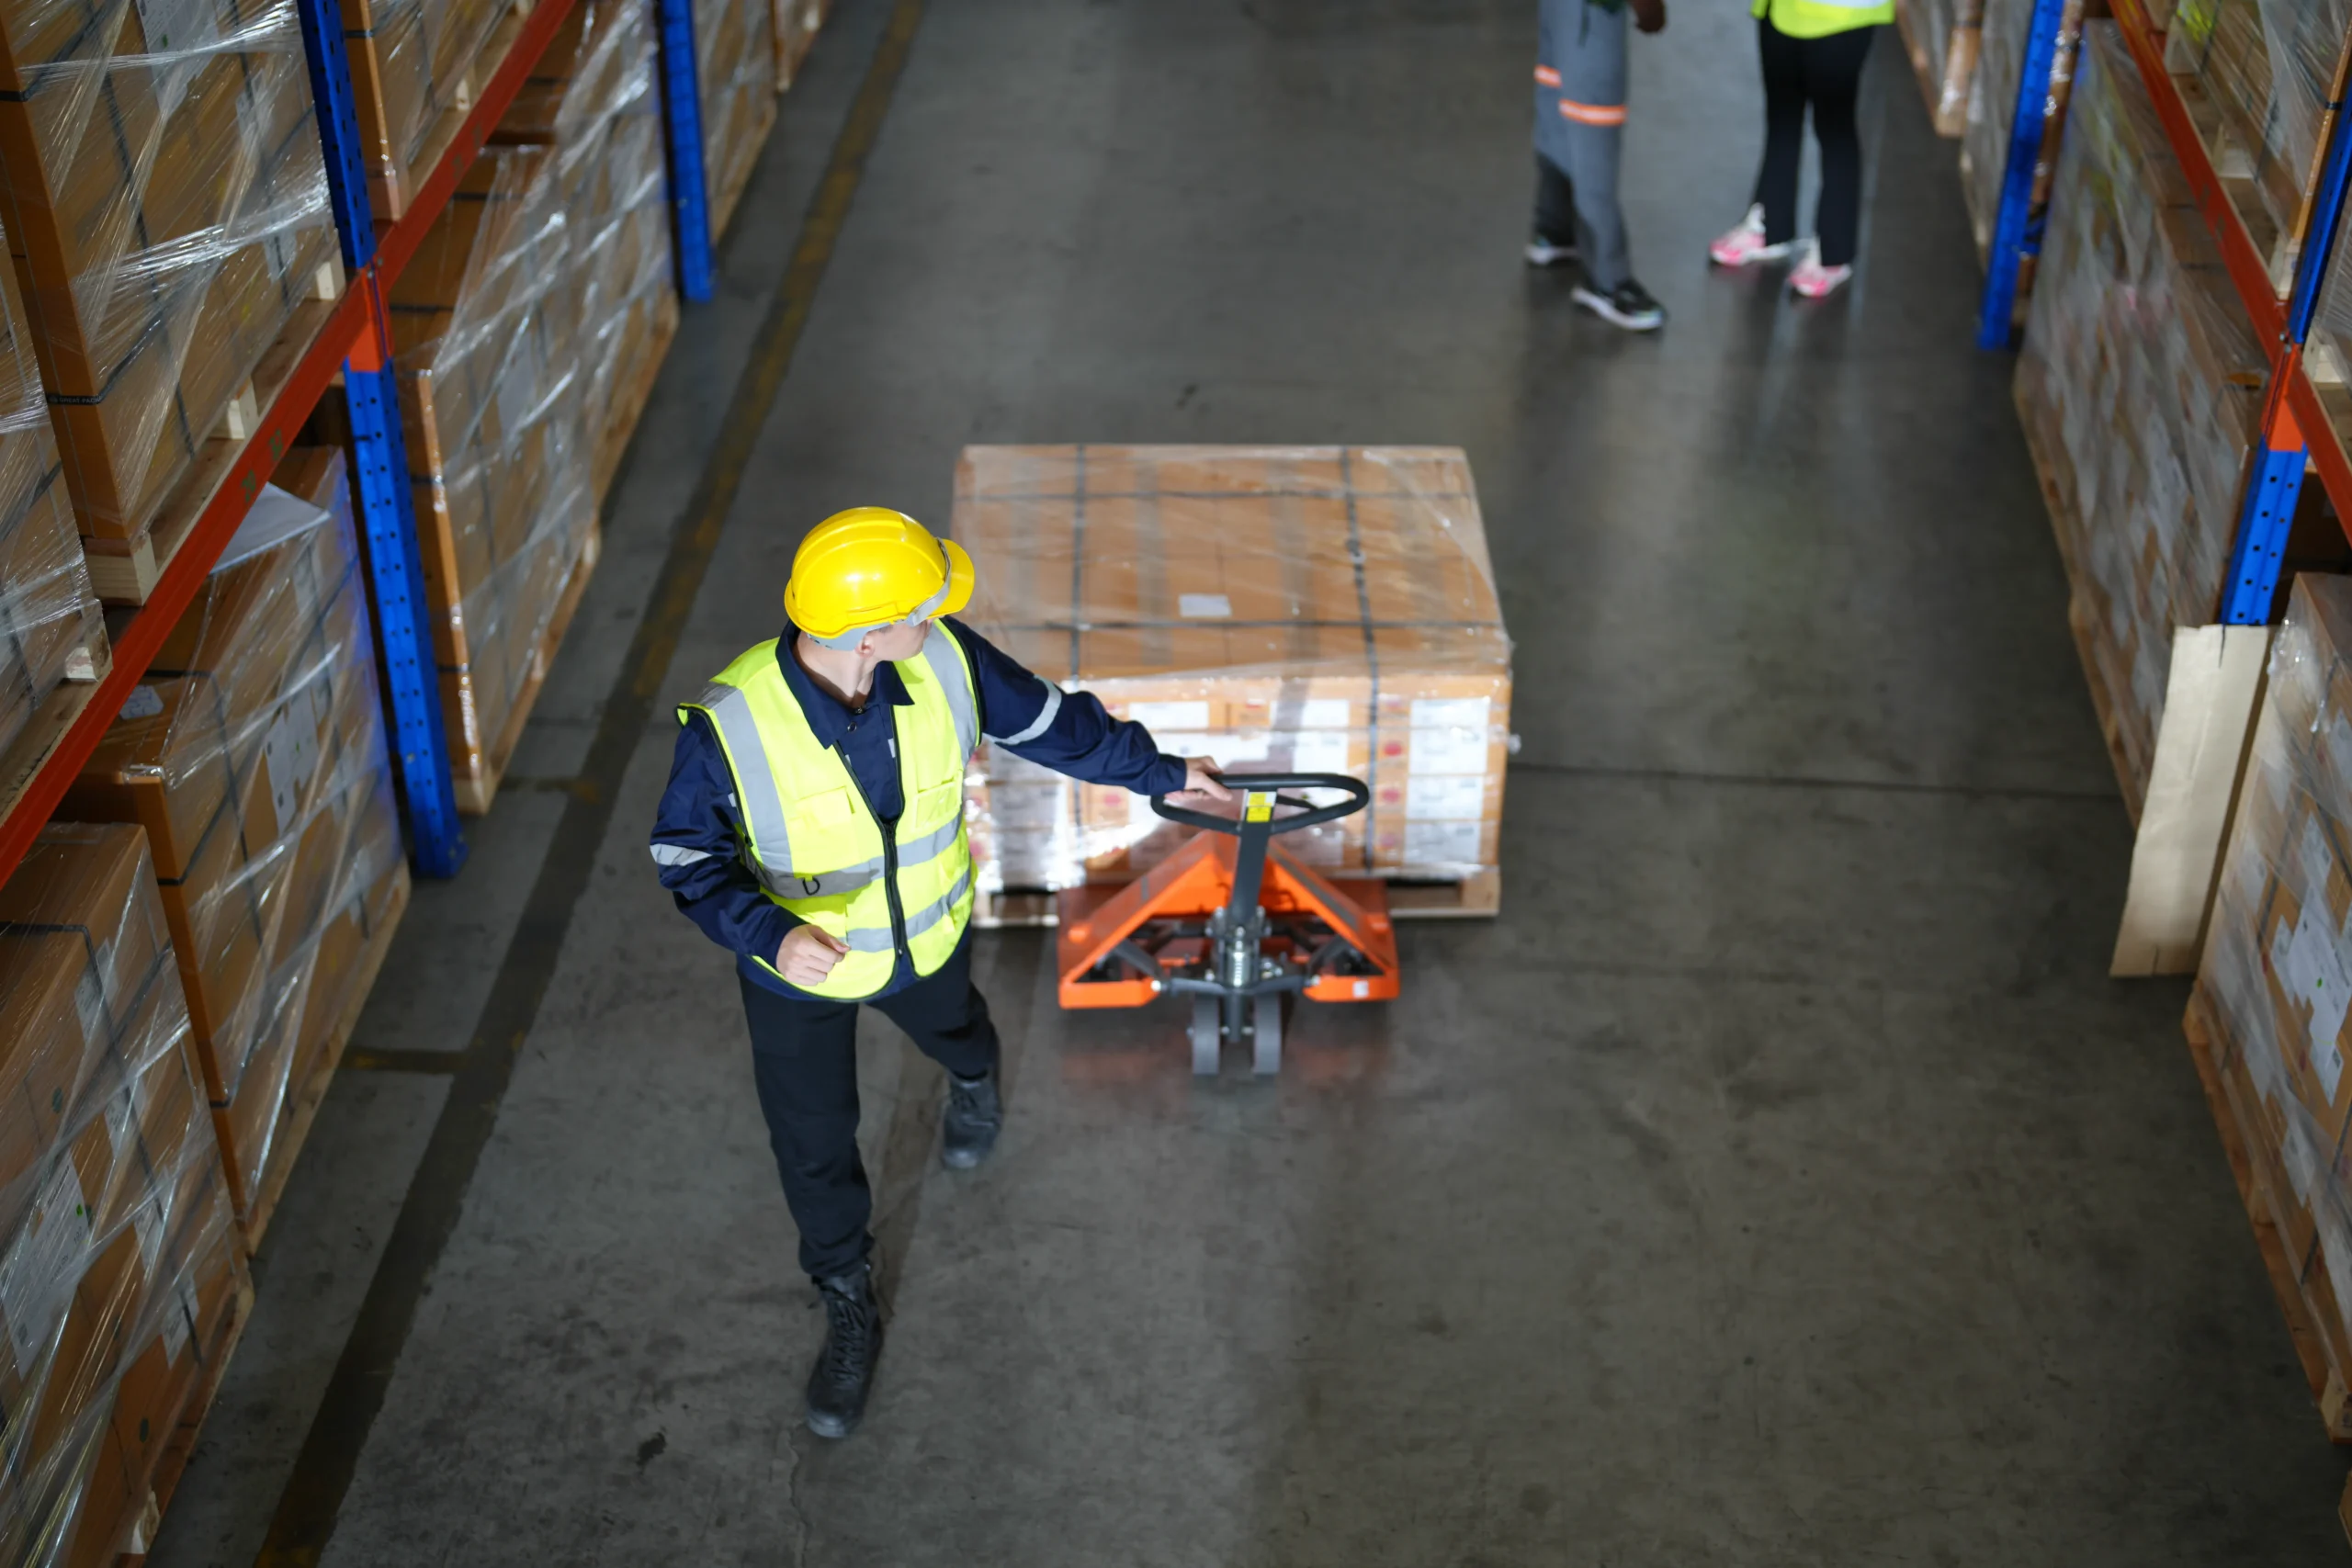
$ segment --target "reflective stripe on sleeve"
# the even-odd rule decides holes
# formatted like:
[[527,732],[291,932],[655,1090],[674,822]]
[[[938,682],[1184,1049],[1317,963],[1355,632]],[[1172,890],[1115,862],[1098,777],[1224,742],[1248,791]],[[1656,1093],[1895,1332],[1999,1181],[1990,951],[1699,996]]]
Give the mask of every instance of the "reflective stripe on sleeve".
[[1539,64],[1534,69],[1534,80],[1542,85],[1555,89],[1561,86],[1562,79],[1558,71],[1551,66]]
[[713,858],[713,852],[670,844],[655,843],[649,846],[652,859],[659,866],[672,867],[691,864]]
[[1580,104],[1563,98],[1559,104],[1559,112],[1565,118],[1578,123],[1604,127],[1623,126],[1626,121],[1627,110],[1624,105],[1599,106]]
[[1039,677],[1040,684],[1045,688],[1046,696],[1038,716],[1027,727],[1015,735],[993,738],[1009,746],[1023,744],[1035,739],[1046,733],[1057,716],[1063,694],[1058,686]]
[[959,649],[953,645],[951,633],[935,622],[931,626],[922,653],[949,705],[964,756],[968,758],[977,748],[979,738],[971,678],[967,671]]

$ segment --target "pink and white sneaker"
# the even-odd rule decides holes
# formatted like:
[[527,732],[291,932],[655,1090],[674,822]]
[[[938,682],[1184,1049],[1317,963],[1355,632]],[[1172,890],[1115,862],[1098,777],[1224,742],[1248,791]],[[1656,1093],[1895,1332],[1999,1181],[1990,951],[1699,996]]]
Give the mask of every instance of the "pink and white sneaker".
[[1826,267],[1821,262],[1818,243],[1815,242],[1808,246],[1805,255],[1792,270],[1790,276],[1790,286],[1795,292],[1808,299],[1824,299],[1850,280],[1853,269],[1849,264]]
[[1792,241],[1773,244],[1767,243],[1763,208],[1753,204],[1740,224],[1711,243],[1709,249],[1711,261],[1724,267],[1736,268],[1782,258],[1793,250]]

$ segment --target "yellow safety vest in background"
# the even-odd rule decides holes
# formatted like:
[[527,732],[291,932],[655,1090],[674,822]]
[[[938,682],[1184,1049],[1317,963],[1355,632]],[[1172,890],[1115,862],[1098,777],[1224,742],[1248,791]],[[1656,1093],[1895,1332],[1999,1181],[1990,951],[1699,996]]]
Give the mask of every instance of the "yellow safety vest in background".
[[[934,974],[952,955],[969,920],[973,870],[962,817],[966,763],[978,741],[974,676],[959,642],[935,623],[919,657],[896,665],[912,702],[896,710],[896,746],[905,804],[893,831],[876,818],[841,756],[818,740],[778,664],[778,641],[763,642],[735,660],[695,701],[677,709],[682,725],[695,711],[707,716],[731,772],[744,837],[741,855],[772,901],[848,944],[850,950],[811,994],[857,999],[882,990],[894,974],[899,931],[917,975]],[[766,973],[776,975],[770,954],[752,956]]]
[[1895,13],[1893,0],[1753,0],[1752,15],[1759,18],[1768,17],[1775,30],[1789,37],[1804,39],[1823,37],[1865,26],[1893,24]]

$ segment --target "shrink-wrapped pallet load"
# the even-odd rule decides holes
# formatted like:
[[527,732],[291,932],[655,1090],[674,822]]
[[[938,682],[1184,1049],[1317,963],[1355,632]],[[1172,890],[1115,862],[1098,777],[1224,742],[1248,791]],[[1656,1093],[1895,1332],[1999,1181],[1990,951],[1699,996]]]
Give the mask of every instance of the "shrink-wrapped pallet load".
[[286,0],[194,0],[174,6],[18,0],[0,6],[0,206],[79,525],[96,551],[138,560],[153,552],[148,531],[217,431],[242,439],[255,414],[251,379],[303,304],[340,290],[340,267],[299,18]]
[[2215,622],[2234,529],[2245,457],[2256,434],[2266,372],[2263,352],[2114,23],[2091,22],[2016,386],[2019,411],[2049,499],[2071,586],[2071,616],[2122,787],[2135,815],[2147,787],[2166,694],[2175,628]]
[[188,1017],[142,834],[131,826],[50,826],[0,891],[0,1561],[110,1568],[119,1551],[144,1550],[152,1497],[184,1423],[198,1415],[229,1347],[243,1287],[214,1129],[187,1054]]
[[195,1032],[196,1051],[243,1223],[255,1237],[296,1147],[287,1130],[307,1116],[346,1016],[365,988],[367,958],[404,896],[406,874],[363,580],[340,452],[298,448],[278,475],[294,491],[267,488],[68,794],[60,814],[76,819],[136,822],[146,829]]
[[[1367,811],[1283,841],[1316,863],[1357,874],[1471,885],[1495,869],[1510,735],[1510,645],[1501,622],[1474,484],[1457,448],[1074,447],[967,447],[958,467],[952,534],[976,558],[979,584],[967,617],[974,628],[1042,676],[1095,692],[1116,716],[1147,723],[1165,751],[1215,757],[1228,768],[1336,773],[1364,778],[1374,793]],[[1124,790],[1094,790],[989,748],[982,756],[972,816],[984,895],[1130,880],[1190,837]]]

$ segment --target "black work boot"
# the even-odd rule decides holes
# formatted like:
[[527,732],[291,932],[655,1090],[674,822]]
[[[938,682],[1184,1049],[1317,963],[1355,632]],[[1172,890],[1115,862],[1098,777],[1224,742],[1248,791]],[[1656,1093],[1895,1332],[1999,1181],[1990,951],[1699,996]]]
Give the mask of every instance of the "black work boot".
[[967,1081],[950,1074],[947,1101],[943,1119],[943,1156],[944,1164],[954,1169],[968,1169],[979,1164],[991,1151],[1001,1129],[1002,1112],[994,1068],[981,1078]]
[[880,1307],[873,1290],[871,1265],[862,1264],[853,1272],[815,1281],[828,1317],[828,1337],[808,1382],[806,1424],[819,1437],[835,1439],[849,1437],[861,1419],[873,1380],[882,1341],[883,1329]]

